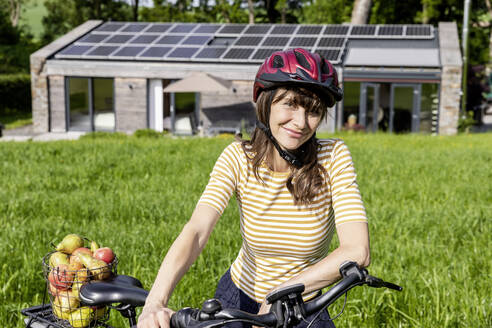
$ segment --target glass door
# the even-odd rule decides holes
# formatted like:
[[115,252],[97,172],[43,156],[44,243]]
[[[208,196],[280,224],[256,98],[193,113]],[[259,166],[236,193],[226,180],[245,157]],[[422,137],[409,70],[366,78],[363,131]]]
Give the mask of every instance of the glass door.
[[395,83],[391,85],[390,100],[390,109],[389,132],[403,133],[410,132],[420,132],[420,112],[421,84],[397,84]]
[[91,104],[92,97],[90,93],[91,90],[90,79],[86,78],[77,78],[71,77],[67,78],[66,89],[67,95],[66,99],[68,100],[67,107],[68,108],[67,123],[68,130],[77,131],[92,131],[91,112],[92,105]]
[[359,122],[363,127],[364,125],[366,131],[371,132],[377,132],[379,123],[382,118],[382,116],[380,112],[379,97],[380,92],[379,91],[380,85],[375,83],[361,83],[360,90]]

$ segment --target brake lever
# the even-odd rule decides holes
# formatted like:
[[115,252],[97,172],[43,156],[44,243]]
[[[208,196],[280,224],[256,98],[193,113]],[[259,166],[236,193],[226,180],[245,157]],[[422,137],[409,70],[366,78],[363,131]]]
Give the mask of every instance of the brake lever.
[[368,286],[376,288],[380,288],[383,287],[399,291],[402,291],[402,287],[392,283],[383,281],[382,279],[372,276],[368,275],[366,278],[366,282]]

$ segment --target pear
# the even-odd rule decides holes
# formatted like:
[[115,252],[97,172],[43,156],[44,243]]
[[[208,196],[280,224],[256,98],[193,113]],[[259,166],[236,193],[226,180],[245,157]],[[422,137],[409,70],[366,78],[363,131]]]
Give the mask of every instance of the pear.
[[93,241],[91,241],[90,245],[90,249],[93,253],[95,253],[93,252],[99,248],[99,244],[98,246],[97,242]]
[[77,273],[72,284],[72,292],[74,295],[75,296],[80,299],[79,295],[80,289],[88,280],[88,271],[86,270],[81,270],[77,272]]
[[77,255],[83,264],[90,272],[90,273],[95,280],[103,280],[109,278],[111,274],[110,268],[104,261],[96,259],[89,255],[84,253],[78,253]]
[[94,312],[94,319],[97,320],[104,318],[106,315],[108,310],[107,307],[103,306],[105,307],[100,307],[95,309]]
[[56,250],[67,254],[72,254],[73,251],[78,248],[84,246],[84,242],[82,238],[79,235],[75,234],[70,234],[66,236],[65,236],[61,242],[56,246]]
[[68,320],[70,315],[70,312],[64,312],[62,311],[60,306],[58,305],[53,304],[52,307],[52,311],[54,315],[60,319],[64,320]]
[[81,328],[85,327],[89,325],[93,318],[93,311],[90,307],[84,306],[71,313],[69,319],[68,319],[71,326],[75,328]]
[[49,259],[49,266],[53,268],[61,264],[69,265],[70,264],[69,259],[67,254],[60,252],[55,252],[53,253],[52,253]]
[[[57,308],[56,309],[63,314],[66,314],[71,312],[75,310],[79,307],[80,303],[78,297],[76,297],[72,291],[66,291],[66,292],[58,294],[53,302],[53,309]],[[66,317],[62,315],[63,319],[66,319]]]

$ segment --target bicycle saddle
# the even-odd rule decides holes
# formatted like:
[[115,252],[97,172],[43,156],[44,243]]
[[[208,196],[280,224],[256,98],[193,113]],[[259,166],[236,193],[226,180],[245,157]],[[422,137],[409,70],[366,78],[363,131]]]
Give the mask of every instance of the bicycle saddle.
[[119,275],[108,281],[95,281],[87,283],[81,287],[79,296],[82,303],[89,306],[96,306],[107,305],[115,303],[120,303],[135,306],[144,306],[148,291],[142,288],[142,285],[139,280],[129,276]]

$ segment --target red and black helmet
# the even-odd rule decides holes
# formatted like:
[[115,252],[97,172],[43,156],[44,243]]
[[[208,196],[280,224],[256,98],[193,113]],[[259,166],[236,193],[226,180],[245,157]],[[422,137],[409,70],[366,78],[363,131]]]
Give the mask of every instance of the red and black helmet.
[[296,86],[305,88],[311,90],[327,100],[327,105],[331,107],[343,98],[343,92],[338,86],[338,80],[336,71],[330,62],[319,55],[300,48],[296,48],[283,51],[274,52],[270,55],[259,68],[255,80],[253,94],[253,101],[256,102],[261,92],[265,90],[286,86]]

